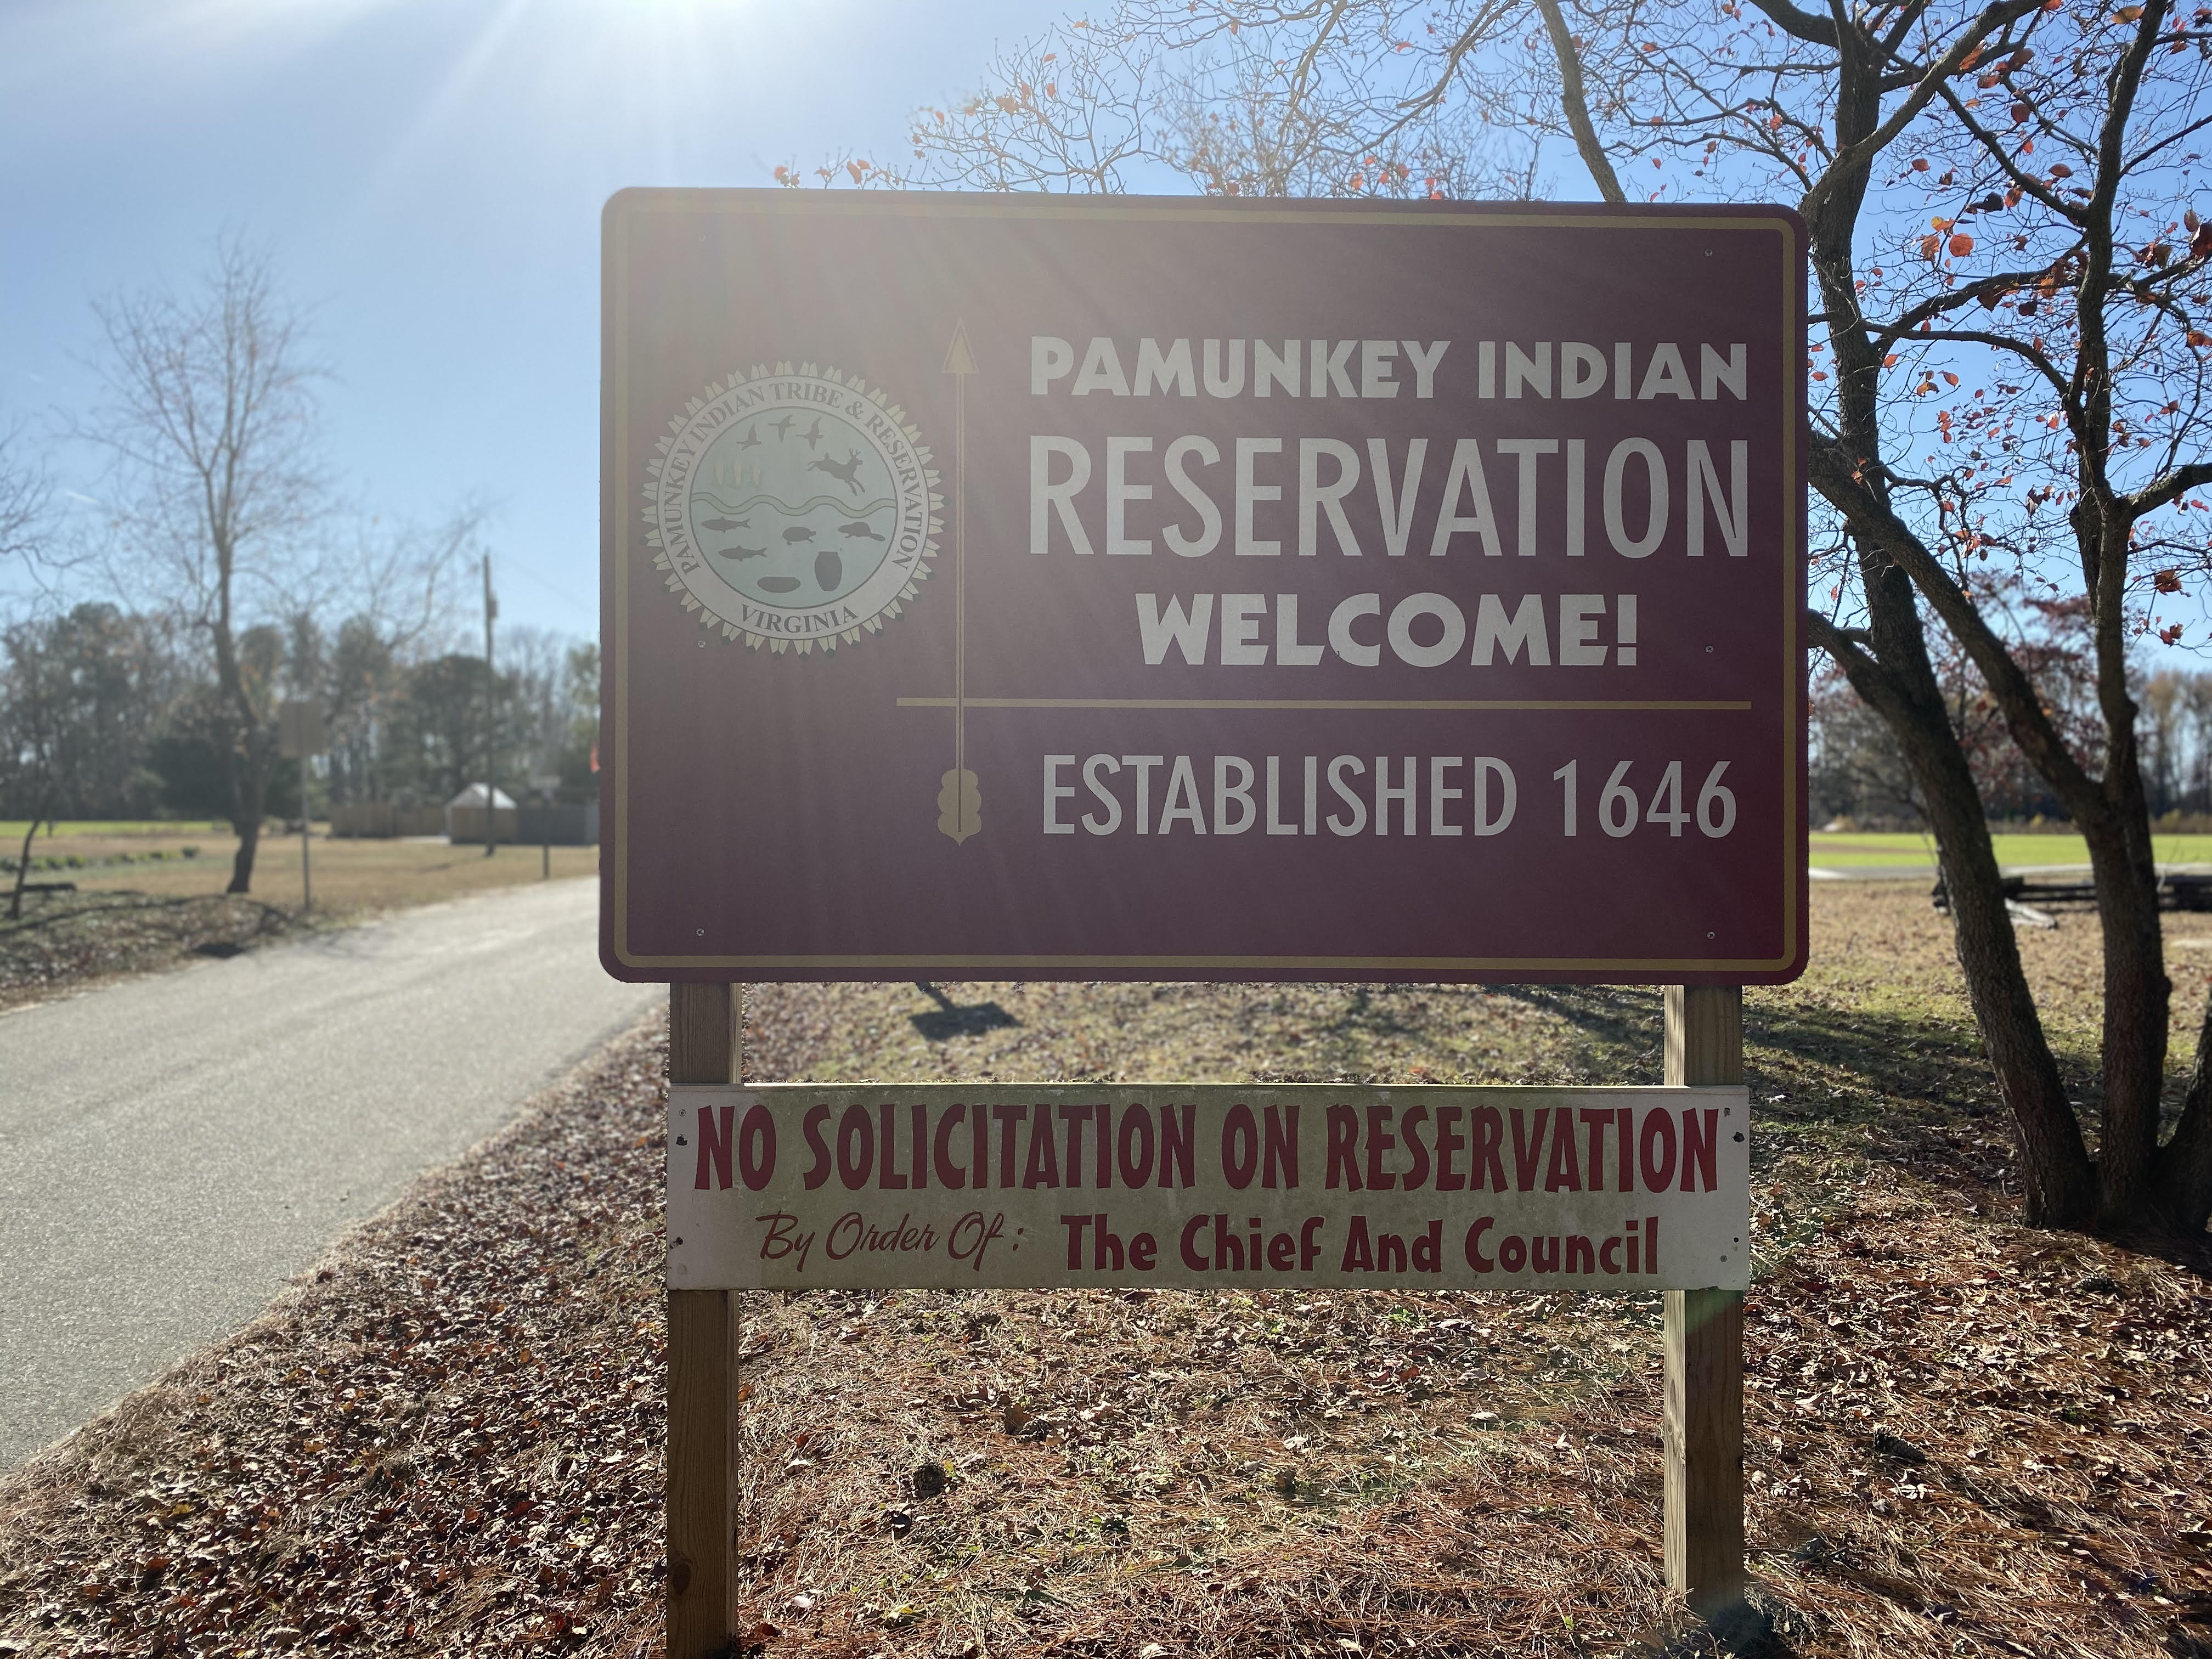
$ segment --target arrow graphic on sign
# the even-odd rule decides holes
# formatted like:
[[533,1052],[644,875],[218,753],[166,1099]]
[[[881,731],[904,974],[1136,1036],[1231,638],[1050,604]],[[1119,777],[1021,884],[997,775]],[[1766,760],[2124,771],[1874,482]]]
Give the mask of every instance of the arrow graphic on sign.
[[964,750],[965,685],[965,483],[964,390],[967,379],[978,371],[962,320],[957,321],[944,360],[943,372],[955,377],[955,428],[953,493],[956,647],[955,659],[955,765],[942,776],[938,799],[939,831],[959,843],[980,832],[980,792],[975,775],[966,767]]

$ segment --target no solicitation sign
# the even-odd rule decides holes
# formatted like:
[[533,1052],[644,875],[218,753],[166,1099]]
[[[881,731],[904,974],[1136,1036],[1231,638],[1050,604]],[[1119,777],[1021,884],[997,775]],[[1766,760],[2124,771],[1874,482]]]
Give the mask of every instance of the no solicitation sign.
[[940,1085],[884,1087],[674,1087],[668,1127],[668,1275],[672,1289],[1115,1286],[1344,1286],[1522,1290],[1748,1287],[1748,1099],[1744,1088],[1353,1087],[1327,1085]]
[[605,963],[617,977],[648,981],[931,976],[1773,981],[1802,970],[1805,940],[1802,234],[1774,208],[1668,210],[647,191],[615,197],[605,218]]

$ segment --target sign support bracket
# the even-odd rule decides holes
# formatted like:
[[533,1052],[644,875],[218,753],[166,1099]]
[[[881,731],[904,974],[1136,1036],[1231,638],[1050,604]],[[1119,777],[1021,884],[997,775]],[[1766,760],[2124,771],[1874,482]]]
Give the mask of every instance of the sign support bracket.
[[[669,1659],[703,1659],[731,1650],[738,1590],[733,1549],[734,1502],[737,1495],[738,1295],[731,1290],[672,1290],[668,1292],[666,1362],[668,1419],[666,1454],[666,1653]],[[669,1074],[671,1084],[735,1083],[742,1081],[742,988],[735,984],[678,983],[669,986]]]

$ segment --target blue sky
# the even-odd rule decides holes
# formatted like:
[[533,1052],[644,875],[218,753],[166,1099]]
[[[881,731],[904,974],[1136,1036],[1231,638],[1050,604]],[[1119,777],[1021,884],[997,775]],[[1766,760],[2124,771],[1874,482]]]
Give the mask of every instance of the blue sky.
[[[0,0],[0,419],[46,427],[93,403],[97,338],[87,300],[124,286],[191,278],[219,230],[234,228],[272,246],[287,292],[316,308],[316,344],[337,374],[324,396],[331,462],[349,492],[368,505],[428,520],[469,498],[488,500],[503,618],[581,635],[596,632],[599,211],[606,196],[625,185],[765,185],[777,161],[896,146],[908,108],[974,82],[995,43],[1033,33],[1060,10],[1034,0]],[[60,447],[54,459],[65,480],[83,459]]]

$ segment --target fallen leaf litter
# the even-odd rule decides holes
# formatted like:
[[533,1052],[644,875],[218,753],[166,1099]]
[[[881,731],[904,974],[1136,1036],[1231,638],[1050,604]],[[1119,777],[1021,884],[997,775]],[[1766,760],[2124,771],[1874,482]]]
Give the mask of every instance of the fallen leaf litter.
[[[769,1655],[1581,1655],[1618,1644],[1666,1613],[1659,1565],[1656,1297],[1060,1292],[749,1297],[744,1328],[742,1635]],[[203,1353],[0,1484],[0,1647],[32,1654],[530,1651],[642,1656],[658,1650],[663,1377],[659,1209],[663,1039],[647,1026],[605,1049],[520,1123],[349,1238],[252,1328]],[[1753,1575],[1795,1653],[2183,1656],[2212,1650],[2212,1327],[2203,1267],[2016,1228],[2002,1131],[1929,921],[1899,893],[1821,894],[1815,974],[1796,990],[1753,995],[1748,1047],[1765,1133],[1755,1183],[1762,1274],[1747,1304],[1747,1465]],[[761,987],[750,1003],[751,1064],[758,1075],[1232,1076],[1303,1049],[1301,1076],[1571,1080],[1648,1074],[1656,1015],[1650,993],[1404,988],[1012,987]],[[2088,1023],[2067,992],[2095,981],[2093,929],[2024,939],[2062,1037]]]

